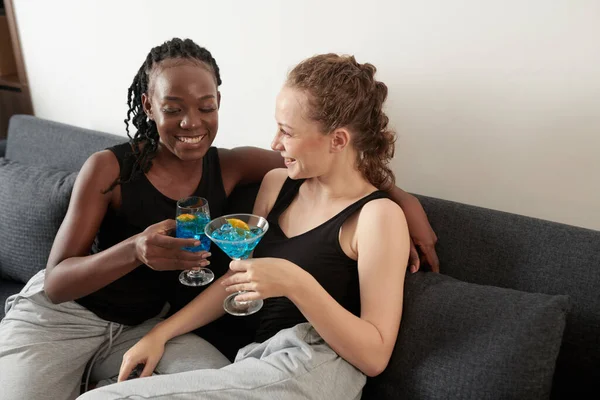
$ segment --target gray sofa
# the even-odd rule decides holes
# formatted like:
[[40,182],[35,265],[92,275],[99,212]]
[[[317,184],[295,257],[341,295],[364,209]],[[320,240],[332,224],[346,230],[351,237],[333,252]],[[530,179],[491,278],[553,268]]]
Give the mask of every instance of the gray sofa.
[[[439,238],[438,250],[442,274],[422,272],[408,276],[406,281],[403,318],[399,337],[390,364],[384,373],[368,381],[363,399],[523,399],[550,398],[558,399],[595,398],[600,394],[600,232],[550,222],[423,196],[419,197]],[[8,137],[4,158],[0,158],[0,301],[21,289],[29,277],[44,266],[55,234],[66,210],[71,189],[78,170],[91,153],[122,142],[125,138],[48,121],[29,116],[14,116],[10,122]],[[251,210],[257,185],[237,189],[230,199],[229,209],[239,211]]]

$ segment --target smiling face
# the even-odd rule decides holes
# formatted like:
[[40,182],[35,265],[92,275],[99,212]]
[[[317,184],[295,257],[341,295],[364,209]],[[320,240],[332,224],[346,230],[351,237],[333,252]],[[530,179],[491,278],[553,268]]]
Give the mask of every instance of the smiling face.
[[275,115],[278,126],[278,131],[271,145],[272,149],[280,152],[288,169],[288,176],[293,179],[303,179],[321,176],[327,172],[333,160],[332,141],[331,136],[323,133],[318,123],[307,118],[306,113],[308,102],[306,94],[299,90],[284,86],[277,98]]
[[218,112],[220,101],[220,97],[214,75],[208,66],[200,62],[182,59],[171,59],[160,62],[150,73],[149,78],[148,93],[142,95],[142,101],[144,109],[149,118],[155,121],[160,138],[161,145],[182,160],[194,160],[202,158],[207,152],[215,138],[218,128]]

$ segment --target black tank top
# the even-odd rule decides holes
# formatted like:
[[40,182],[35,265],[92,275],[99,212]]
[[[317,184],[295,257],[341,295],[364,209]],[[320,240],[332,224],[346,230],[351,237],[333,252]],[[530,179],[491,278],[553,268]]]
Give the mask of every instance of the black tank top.
[[[285,182],[271,211],[268,216],[269,229],[255,250],[253,257],[270,257],[281,258],[291,261],[311,274],[326,291],[343,307],[357,316],[360,314],[360,293],[357,262],[346,255],[342,249],[339,240],[340,229],[346,220],[371,200],[389,197],[384,191],[376,191],[352,204],[326,222],[303,234],[289,238],[284,234],[279,225],[280,215],[286,210],[298,193],[302,180],[292,180],[288,178]],[[292,301],[285,297],[266,299],[262,308],[256,315],[258,325],[255,336],[255,342],[263,342],[282,330],[307,321]]]
[[[168,301],[182,306],[206,287],[190,288],[179,283],[178,278],[179,271],[158,272],[142,264],[129,273],[101,289],[76,301],[103,319],[127,325],[136,325],[157,315]],[[95,254],[145,230],[149,226],[167,219],[176,218],[176,200],[166,197],[153,186],[144,174],[129,182],[121,184],[121,206],[119,210],[108,208],[90,252]],[[203,170],[201,180],[194,194],[208,199],[211,217],[221,216],[225,207],[226,195],[223,185],[217,147],[211,147],[203,159]],[[130,144],[126,143],[109,148],[119,161],[121,179],[128,179],[134,161]],[[211,268],[217,277],[225,273],[228,266],[226,255],[213,245],[211,249]]]

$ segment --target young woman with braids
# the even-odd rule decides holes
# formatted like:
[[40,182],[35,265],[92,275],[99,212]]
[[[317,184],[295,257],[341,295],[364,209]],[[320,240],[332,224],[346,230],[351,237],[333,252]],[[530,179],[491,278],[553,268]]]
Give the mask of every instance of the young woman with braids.
[[[178,310],[201,291],[180,285],[176,276],[179,270],[208,265],[208,253],[190,253],[180,249],[193,244],[193,240],[171,238],[176,200],[193,194],[208,198],[213,217],[222,214],[227,197],[239,183],[260,181],[268,171],[285,163],[278,153],[254,148],[218,149],[211,146],[218,129],[219,87],[221,80],[218,65],[208,51],[189,40],[174,39],[152,49],[134,79],[128,93],[127,128],[130,123],[137,129],[130,142],[93,154],[82,167],[74,187],[68,211],[55,240],[46,269],[33,277],[22,291],[7,301],[8,312],[0,325],[0,383],[5,399],[72,399],[80,393],[79,383],[87,365],[94,365],[88,372],[94,381],[116,376],[123,353],[161,320],[163,308],[168,301]],[[229,362],[219,351],[196,335],[189,334],[170,341],[156,372],[169,373],[189,368],[216,368]],[[415,241],[432,267],[437,268],[434,249],[435,237],[417,200],[394,187],[390,195],[404,207]],[[218,278],[227,271],[227,263],[218,261],[218,251],[213,245],[212,268]]]
[[234,363],[223,367],[129,380],[90,391],[80,398],[87,400],[109,400],[139,398],[202,399],[220,400],[229,399],[359,399],[367,376],[376,376],[385,369],[395,344],[401,319],[405,268],[398,268],[409,259],[409,232],[403,212],[383,190],[393,185],[394,177],[387,165],[394,152],[394,136],[382,107],[387,95],[387,86],[374,78],[375,68],[372,64],[359,64],[354,58],[328,54],[308,58],[293,69],[277,99],[276,118],[279,128],[271,146],[284,157],[287,169],[275,169],[264,177],[253,213],[267,217],[269,229],[254,251],[253,259],[231,262],[230,271],[175,315],[160,323],[124,356],[119,380],[124,380],[135,365],[144,364],[143,377],[149,376],[161,358],[167,341],[223,316],[222,302],[229,291],[248,290],[238,300],[265,299],[263,308],[251,317],[257,320],[254,342],[239,350]]

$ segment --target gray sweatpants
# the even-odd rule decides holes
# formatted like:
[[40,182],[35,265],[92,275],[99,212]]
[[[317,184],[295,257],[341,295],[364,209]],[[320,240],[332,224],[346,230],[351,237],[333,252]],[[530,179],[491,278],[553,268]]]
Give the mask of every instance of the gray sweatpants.
[[345,400],[360,399],[366,376],[335,353],[307,322],[282,331],[267,341],[260,344],[254,343],[245,347],[238,352],[234,363],[219,369],[208,369],[136,379],[99,388],[88,392],[79,397],[80,400],[153,399],[208,399],[212,400],[245,399],[294,400],[298,399],[325,400]]
[[[95,359],[90,378],[92,382],[113,378],[118,375],[123,354],[151,329],[162,318],[153,318],[137,326],[126,326],[104,320],[75,302],[68,302],[57,305],[51,303],[43,291],[44,271],[40,271],[27,284],[20,293],[7,299],[5,318],[0,323],[0,391],[3,400],[74,399],[80,394],[80,386],[87,366]],[[219,368],[231,363],[216,348],[194,334],[187,334],[166,343],[164,356],[157,367],[156,373],[172,373],[207,368]]]

